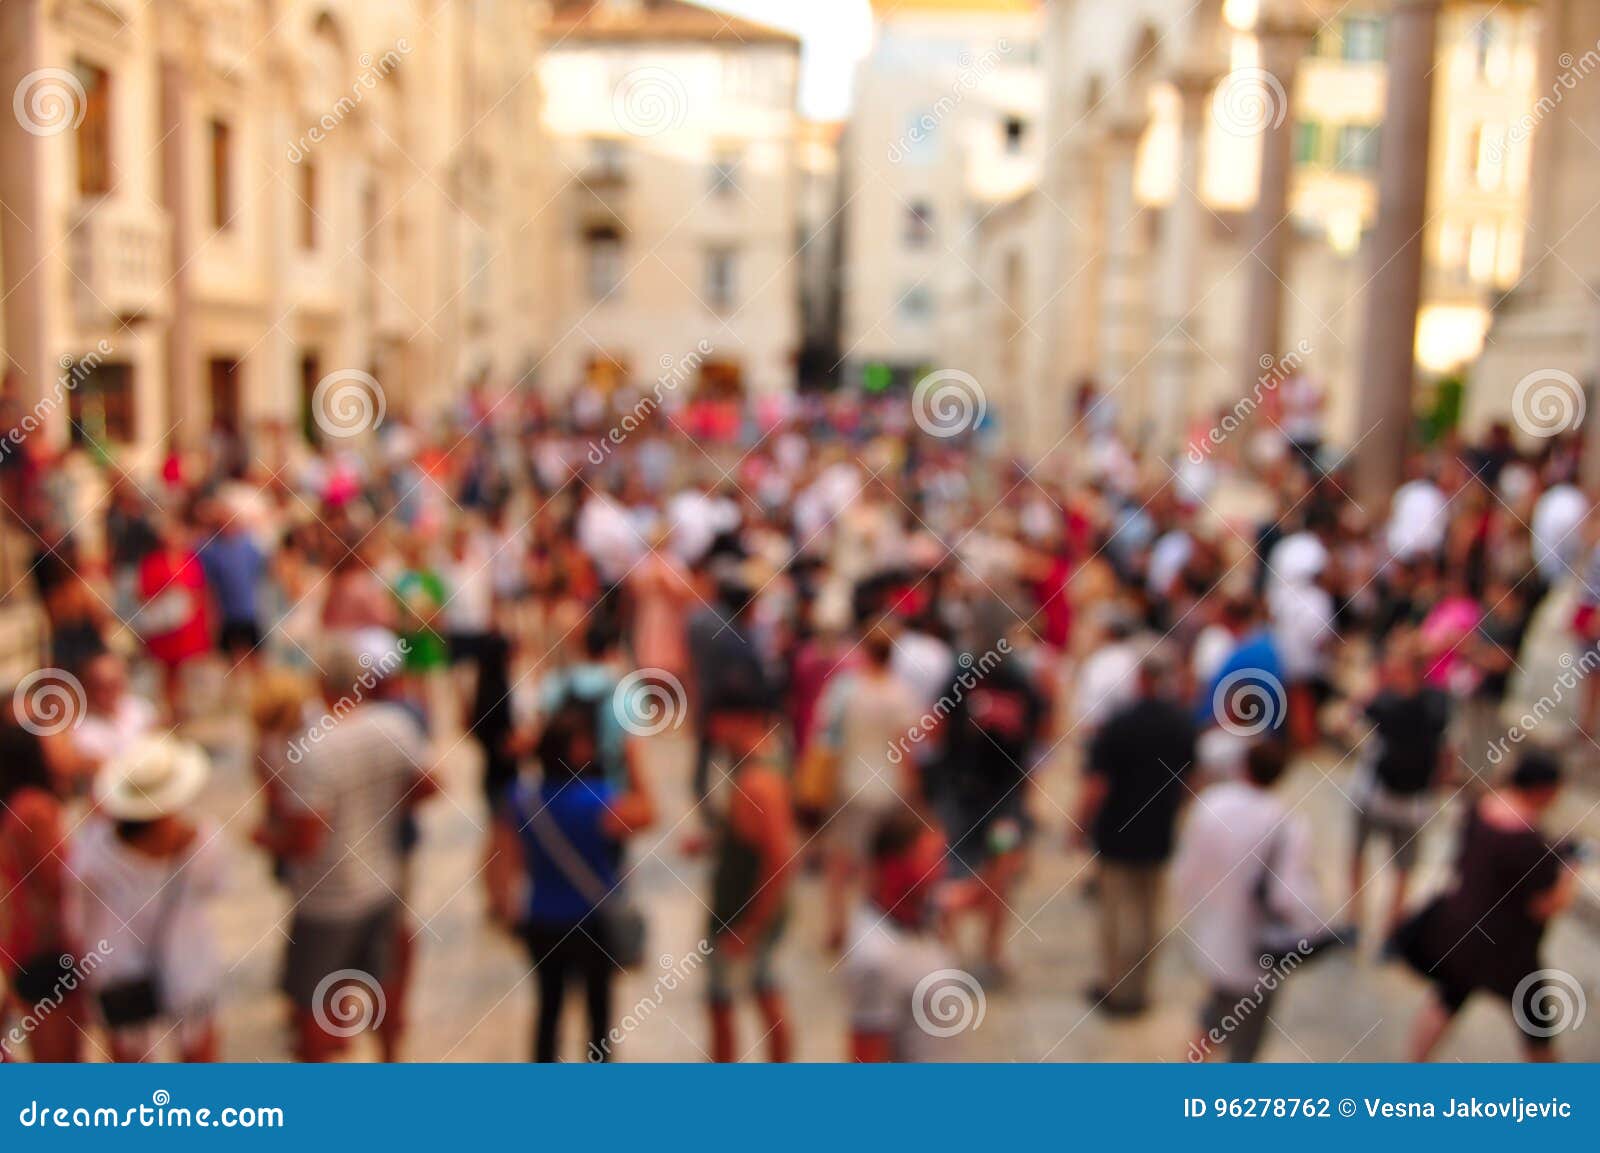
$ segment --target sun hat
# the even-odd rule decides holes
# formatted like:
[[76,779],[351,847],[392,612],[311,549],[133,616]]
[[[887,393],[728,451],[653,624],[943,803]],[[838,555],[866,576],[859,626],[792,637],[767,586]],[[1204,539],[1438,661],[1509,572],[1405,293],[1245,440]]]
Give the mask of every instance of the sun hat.
[[179,811],[192,801],[206,782],[210,769],[208,758],[199,747],[169,736],[160,736],[139,741],[123,754],[110,760],[96,776],[94,794],[99,807],[107,816],[120,821],[149,821]]

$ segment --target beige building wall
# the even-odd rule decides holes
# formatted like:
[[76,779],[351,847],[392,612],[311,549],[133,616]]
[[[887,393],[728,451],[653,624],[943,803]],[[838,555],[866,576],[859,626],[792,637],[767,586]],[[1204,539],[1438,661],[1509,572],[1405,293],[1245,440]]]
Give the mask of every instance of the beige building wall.
[[620,8],[611,21],[588,20],[557,27],[540,69],[546,100],[542,127],[551,147],[549,218],[554,257],[547,272],[556,294],[551,352],[540,370],[541,384],[560,394],[589,381],[602,388],[625,382],[644,385],[695,352],[701,341],[709,345],[716,378],[756,394],[792,388],[800,342],[799,182],[797,164],[798,41],[741,21],[731,34],[720,19],[666,4],[663,10]]
[[[193,448],[220,422],[233,427],[270,466],[276,450],[268,428],[300,429],[312,387],[329,372],[360,371],[376,377],[387,409],[427,418],[477,376],[510,385],[537,360],[548,330],[537,274],[543,236],[529,205],[540,183],[539,90],[532,68],[542,18],[538,5],[355,0],[165,2],[7,0],[0,18],[8,93],[29,77],[62,96],[67,120],[0,130],[0,193],[19,218],[5,233],[6,349],[35,398],[49,391],[48,365],[110,345],[107,364],[127,368],[126,385],[98,381],[74,397],[95,427],[107,411],[106,439],[132,462],[146,464],[168,439]],[[47,434],[67,439],[66,403]]]

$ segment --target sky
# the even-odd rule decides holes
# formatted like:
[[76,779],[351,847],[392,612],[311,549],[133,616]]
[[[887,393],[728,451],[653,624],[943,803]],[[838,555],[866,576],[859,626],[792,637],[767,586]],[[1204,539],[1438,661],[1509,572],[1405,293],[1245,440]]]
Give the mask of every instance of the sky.
[[704,7],[748,18],[798,34],[803,40],[802,74],[800,90],[800,111],[808,118],[830,120],[843,118],[848,114],[854,67],[871,47],[872,25],[869,0],[690,0]]

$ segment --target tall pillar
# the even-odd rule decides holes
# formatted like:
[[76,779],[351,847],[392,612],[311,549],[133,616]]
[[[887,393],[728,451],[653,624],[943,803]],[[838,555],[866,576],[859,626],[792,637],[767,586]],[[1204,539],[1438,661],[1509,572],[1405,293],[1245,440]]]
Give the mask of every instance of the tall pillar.
[[1102,143],[1104,214],[1103,224],[1104,248],[1100,271],[1101,297],[1099,304],[1099,371],[1101,392],[1129,428],[1147,412],[1140,367],[1146,352],[1145,250],[1135,186],[1137,151],[1148,121],[1142,116],[1125,115],[1110,119]]
[[1176,186],[1163,228],[1161,262],[1162,267],[1160,312],[1154,388],[1156,446],[1164,452],[1174,449],[1183,437],[1187,416],[1195,398],[1198,355],[1192,312],[1201,297],[1199,278],[1207,209],[1202,196],[1204,138],[1208,121],[1207,110],[1217,76],[1209,71],[1191,70],[1178,73],[1172,79],[1180,100],[1179,143]]
[[161,196],[169,227],[170,313],[166,335],[167,407],[166,424],[172,429],[171,437],[182,450],[202,446],[207,436],[199,394],[200,385],[194,332],[191,266],[195,239],[194,201],[189,174],[192,169],[193,132],[192,101],[189,78],[182,60],[167,54],[160,61],[160,106]]
[[1412,412],[1417,316],[1421,296],[1437,26],[1441,0],[1393,0],[1387,27],[1387,92],[1378,177],[1378,211],[1370,245],[1373,270],[1366,289],[1366,321],[1360,365],[1357,437],[1359,441],[1358,494],[1371,511],[1382,508],[1403,477]]
[[[46,139],[39,133],[27,131],[8,107],[0,117],[0,256],[3,260],[3,288],[7,364],[0,364],[0,374],[13,369],[20,380],[20,398],[30,406],[43,396],[47,383],[57,375],[49,357],[45,307],[48,287],[44,191]],[[0,91],[9,96],[17,91],[24,77],[39,66],[42,31],[39,0],[9,0],[0,6]],[[64,412],[57,418],[64,429],[66,418]]]
[[1264,13],[1255,28],[1263,74],[1258,82],[1237,76],[1229,83],[1258,84],[1265,90],[1258,93],[1265,113],[1260,130],[1261,154],[1257,201],[1250,219],[1247,293],[1237,383],[1240,395],[1250,395],[1257,385],[1262,363],[1279,358],[1284,352],[1284,292],[1289,273],[1288,251],[1293,232],[1290,218],[1296,83],[1300,62],[1310,45],[1316,26],[1291,17]]

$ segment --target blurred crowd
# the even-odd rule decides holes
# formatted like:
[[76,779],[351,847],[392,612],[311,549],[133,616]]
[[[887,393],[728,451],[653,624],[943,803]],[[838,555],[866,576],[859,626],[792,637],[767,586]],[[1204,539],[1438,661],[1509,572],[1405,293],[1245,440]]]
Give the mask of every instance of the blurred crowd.
[[[1256,1057],[1277,988],[1300,965],[1342,948],[1414,969],[1429,985],[1409,1049],[1425,1059],[1475,992],[1505,1001],[1530,1059],[1551,1056],[1543,933],[1574,898],[1583,844],[1548,826],[1551,807],[1594,743],[1600,556],[1575,444],[1559,437],[1522,452],[1501,426],[1472,444],[1448,437],[1418,455],[1387,509],[1354,501],[1346,463],[1319,441],[1315,390],[1295,384],[1302,411],[1224,437],[1198,426],[1188,453],[1161,460],[1121,437],[1090,397],[1070,452],[1032,469],[1007,456],[990,421],[949,428],[907,395],[697,399],[580,390],[564,405],[473,389],[447,419],[426,427],[393,410],[364,436],[246,447],[225,431],[137,476],[106,457],[92,468],[93,492],[30,440],[0,470],[13,538],[30,542],[27,580],[47,620],[47,646],[0,721],[0,958],[6,1059],[73,1060],[103,1049],[116,1060],[216,1058],[226,958],[209,914],[239,853],[263,852],[289,898],[281,981],[296,1056],[326,1061],[370,1025],[386,1059],[402,1056],[416,930],[409,900],[420,807],[440,791],[439,758],[472,752],[489,821],[480,874],[490,918],[525,947],[537,1006],[532,1057],[610,1059],[617,1046],[617,978],[645,955],[653,911],[631,894],[637,835],[653,826],[707,864],[702,976],[711,1056],[738,1057],[736,1006],[754,1006],[772,1060],[795,1051],[784,969],[805,955],[827,957],[850,1011],[841,1059],[928,1060],[951,1051],[950,1005],[1016,984],[1016,892],[1035,853],[1073,854],[1098,909],[1099,972],[1085,1005],[1112,1018],[1139,1016],[1160,996],[1152,962],[1168,944],[1188,950],[1207,985],[1190,1059]],[[196,814],[215,769],[203,735],[206,708],[249,717],[256,784],[245,836]],[[1313,829],[1280,783],[1309,761],[1331,766],[1350,804],[1348,829]],[[693,759],[693,807],[669,807],[651,753],[679,736]],[[1409,883],[1426,836],[1458,843],[1449,882],[1420,895]],[[815,897],[824,931],[813,941],[788,932],[793,902]],[[569,994],[586,1007],[586,1049],[560,1036]],[[1315,862],[1348,852],[1348,889],[1328,892]]]

